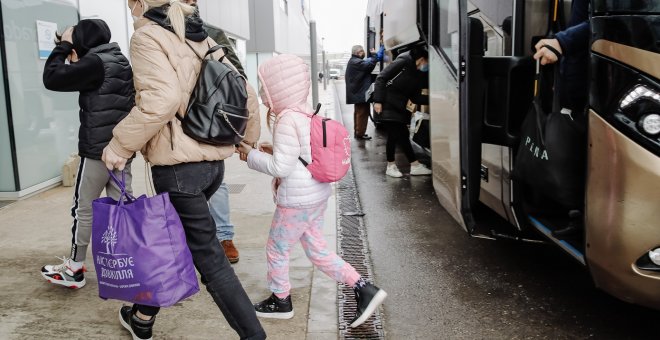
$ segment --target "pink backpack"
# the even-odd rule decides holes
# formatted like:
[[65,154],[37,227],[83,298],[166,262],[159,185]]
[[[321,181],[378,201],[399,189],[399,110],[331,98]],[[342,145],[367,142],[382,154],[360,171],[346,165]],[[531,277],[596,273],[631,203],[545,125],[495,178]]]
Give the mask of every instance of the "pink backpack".
[[313,177],[320,182],[335,182],[341,180],[347,172],[351,163],[351,148],[349,134],[346,128],[337,121],[317,115],[322,104],[318,104],[316,111],[312,114],[307,116],[311,117],[310,135],[312,163],[308,163],[300,157],[298,158],[308,169]]

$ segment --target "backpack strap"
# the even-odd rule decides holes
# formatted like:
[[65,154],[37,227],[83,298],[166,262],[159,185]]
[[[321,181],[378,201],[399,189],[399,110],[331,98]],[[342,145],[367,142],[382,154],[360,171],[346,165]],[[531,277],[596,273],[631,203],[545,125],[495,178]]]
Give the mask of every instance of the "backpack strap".
[[315,112],[311,115],[313,116],[317,115],[319,112],[322,105],[321,103],[317,103],[317,106]]
[[[322,105],[321,103],[318,103],[316,109],[316,110],[312,115],[306,114],[311,118],[319,113],[320,109]],[[305,167],[307,167],[309,163],[304,160],[300,155],[298,158]]]
[[200,55],[190,44],[188,40],[185,40],[186,43],[193,52],[197,55],[200,60],[204,60],[208,56],[216,52],[220,49],[223,49],[224,55],[218,60],[223,61],[223,60],[227,54],[227,46],[218,44],[214,46],[210,46],[210,42],[208,43],[210,48],[209,49],[204,55],[204,56]]

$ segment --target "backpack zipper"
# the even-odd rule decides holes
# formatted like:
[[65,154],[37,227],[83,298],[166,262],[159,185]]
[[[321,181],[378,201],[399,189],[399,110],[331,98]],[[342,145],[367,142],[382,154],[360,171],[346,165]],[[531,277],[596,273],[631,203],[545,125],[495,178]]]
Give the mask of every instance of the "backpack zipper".
[[322,120],[323,138],[323,147],[327,147],[326,128],[326,122],[331,119],[328,118],[326,118]]

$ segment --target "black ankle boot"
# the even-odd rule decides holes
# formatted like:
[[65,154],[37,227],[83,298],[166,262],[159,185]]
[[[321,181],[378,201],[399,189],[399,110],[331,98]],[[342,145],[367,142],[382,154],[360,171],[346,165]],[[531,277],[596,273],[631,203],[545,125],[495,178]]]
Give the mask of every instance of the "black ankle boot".
[[133,340],[152,340],[152,330],[155,319],[155,316],[152,316],[150,320],[143,320],[137,317],[131,306],[122,306],[119,312],[119,316],[120,322],[124,328],[128,330],[132,334]]
[[366,283],[364,286],[354,288],[354,290],[357,302],[357,307],[356,314],[350,324],[350,327],[354,328],[359,326],[365,322],[376,310],[380,304],[384,301],[388,294],[383,290],[370,283]]

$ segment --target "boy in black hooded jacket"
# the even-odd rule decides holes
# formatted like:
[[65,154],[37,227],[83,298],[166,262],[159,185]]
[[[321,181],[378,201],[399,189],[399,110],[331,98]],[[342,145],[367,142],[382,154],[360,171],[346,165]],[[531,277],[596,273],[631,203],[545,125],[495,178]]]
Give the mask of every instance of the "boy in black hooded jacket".
[[[80,157],[80,163],[77,175],[71,212],[73,218],[71,255],[58,265],[47,265],[41,268],[41,275],[50,282],[71,288],[82,288],[85,284],[84,271],[84,262],[91,236],[92,214],[92,201],[100,196],[104,188],[107,194],[115,199],[119,198],[120,190],[112,180],[101,158],[103,149],[112,138],[112,131],[116,124],[124,118],[134,105],[134,91],[132,70],[127,58],[123,55],[117,43],[110,43],[111,33],[106,23],[99,19],[82,20],[75,26],[65,30],[45,64],[43,82],[47,89],[60,92],[80,91],[79,100],[80,109],[79,116],[81,125],[78,136],[78,150]],[[131,176],[129,163],[125,171],[127,189],[130,191]]]

